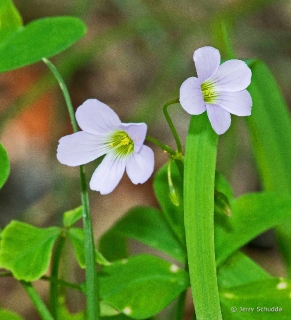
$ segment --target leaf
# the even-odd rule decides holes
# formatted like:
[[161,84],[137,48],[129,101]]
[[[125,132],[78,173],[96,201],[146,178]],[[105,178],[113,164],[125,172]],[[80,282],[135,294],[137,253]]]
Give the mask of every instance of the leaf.
[[104,268],[99,277],[100,289],[100,295],[103,300],[124,314],[137,319],[144,319],[153,316],[162,310],[182,292],[189,286],[187,273],[176,266],[157,257],[148,255],[137,255]]
[[22,320],[24,319],[15,313],[11,311],[2,309],[0,311],[0,319],[3,320]]
[[22,19],[18,11],[11,0],[1,0],[0,5],[0,42],[2,42],[10,33],[15,31],[19,29],[22,25]]
[[63,223],[64,227],[69,228],[73,225],[79,220],[82,218],[82,206],[80,206],[72,210],[70,210],[64,213],[63,218]]
[[108,232],[116,237],[125,239],[129,238],[134,239],[152,247],[165,253],[184,263],[186,256],[185,247],[183,247],[175,237],[173,233],[166,223],[160,211],[150,207],[137,207],[132,209],[113,226]]
[[271,278],[271,276],[251,259],[241,252],[238,251],[234,254],[223,263],[222,263],[218,269],[218,279],[219,287],[224,288],[229,288],[246,284],[248,283]]
[[[81,268],[85,268],[86,266],[85,261],[85,257],[84,234],[83,229],[77,228],[70,228],[68,232],[68,236],[72,243],[76,256],[78,263]],[[95,254],[96,262],[100,264],[101,265],[107,266],[111,264],[99,251],[95,250]]]
[[111,306],[107,304],[103,301],[101,301],[100,304],[100,313],[102,317],[107,317],[111,316],[109,317],[115,316],[120,314],[120,312],[115,309]]
[[58,227],[43,228],[39,228],[17,221],[13,221],[3,230],[2,235],[0,255],[0,267],[5,268],[10,271],[16,279],[30,282],[38,279],[46,273],[48,269],[52,252],[53,246],[61,231]]
[[[252,83],[248,89],[252,96],[253,101],[252,116],[246,117],[252,145],[262,184],[265,190],[287,193],[291,194],[291,163],[289,160],[291,156],[291,128],[290,115],[287,106],[275,80],[268,68],[263,62],[257,60],[250,65],[252,72]],[[289,222],[275,229],[280,249],[287,264],[289,276],[291,274],[291,217]]]
[[9,175],[10,171],[10,164],[7,152],[6,151],[2,144],[0,142],[0,189],[4,185]]
[[[291,315],[290,293],[291,281],[286,279],[282,279],[271,278],[273,279],[268,279],[229,289],[221,290],[221,301],[224,309],[229,315],[231,310],[235,310],[231,315],[223,318],[224,319],[271,319],[290,319]],[[249,309],[243,309],[246,308],[253,308],[253,310]]]
[[265,231],[278,225],[282,224],[290,219],[291,207],[291,197],[287,195],[274,193],[262,192],[264,193],[254,193],[241,196],[232,203],[232,217],[228,219],[229,223],[228,227],[222,226],[217,223],[215,227],[216,255],[217,265],[219,265],[232,254],[255,237]]
[[57,54],[65,50],[78,40],[85,34],[86,28],[82,21],[74,17],[64,17],[55,17],[39,19],[32,22],[13,33],[0,44],[0,72],[16,69],[39,61],[44,57],[48,58]]
[[154,178],[154,182],[153,186],[156,197],[167,220],[168,224],[169,224],[181,243],[185,243],[184,219],[183,210],[183,198],[182,200],[183,192],[183,183],[182,178],[179,172],[179,169],[177,165],[178,161],[176,162],[173,161],[171,168],[171,175],[173,182],[173,184],[179,195],[179,204],[177,207],[170,199],[170,192],[168,183],[167,172],[167,164],[160,169],[156,174]]

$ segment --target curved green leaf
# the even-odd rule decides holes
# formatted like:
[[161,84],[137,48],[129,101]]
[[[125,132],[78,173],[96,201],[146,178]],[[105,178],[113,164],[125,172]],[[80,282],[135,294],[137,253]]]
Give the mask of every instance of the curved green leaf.
[[287,195],[274,193],[254,193],[241,196],[232,203],[232,217],[228,219],[228,226],[226,227],[217,224],[215,228],[216,256],[217,265],[219,265],[229,257],[233,253],[258,235],[269,229],[282,224],[290,220],[291,208],[291,197]]
[[173,233],[166,223],[160,211],[154,208],[148,207],[137,207],[132,209],[123,217],[101,238],[100,242],[104,241],[104,237],[110,241],[110,236],[126,239],[129,238],[137,240],[156,249],[166,253],[176,259],[184,263],[186,256],[185,247],[183,247],[175,237]]
[[53,246],[61,231],[58,227],[43,228],[39,228],[17,221],[13,221],[2,231],[2,236],[0,254],[0,267],[11,271],[14,277],[19,280],[29,281],[28,282],[37,280],[47,272],[50,262]]
[[32,22],[13,33],[2,42],[0,44],[0,72],[2,72],[18,68],[40,61],[44,57],[48,58],[57,54],[65,50],[78,40],[85,34],[86,28],[82,21],[74,17],[67,17],[56,17],[39,19]]
[[8,177],[10,172],[10,164],[7,152],[6,151],[2,144],[0,142],[0,188],[2,188]]
[[172,301],[184,290],[189,286],[187,273],[175,265],[165,261],[157,257],[148,255],[137,255],[104,268],[99,277],[100,287],[100,295],[103,300],[124,314],[137,319],[144,319],[152,316],[158,313],[163,309]]

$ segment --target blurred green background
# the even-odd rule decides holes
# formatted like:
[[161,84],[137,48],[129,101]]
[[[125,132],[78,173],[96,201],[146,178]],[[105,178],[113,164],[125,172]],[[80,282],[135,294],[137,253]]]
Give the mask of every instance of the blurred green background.
[[[97,98],[112,107],[119,115],[123,122],[142,121],[148,124],[149,134],[174,147],[174,142],[162,114],[162,107],[165,102],[178,97],[180,85],[186,78],[195,74],[192,56],[195,49],[207,45],[221,47],[221,21],[226,26],[237,57],[243,59],[256,57],[266,62],[277,80],[289,105],[291,101],[290,83],[291,79],[291,2],[276,0],[203,0],[198,1],[182,0],[178,1],[102,0],[66,0],[58,2],[51,0],[15,0],[15,4],[23,17],[25,24],[40,17],[63,15],[71,15],[79,17],[87,24],[88,30],[87,36],[65,52],[52,59],[68,84],[75,109],[88,98]],[[61,165],[55,157],[58,140],[64,135],[72,132],[63,97],[53,77],[43,63],[0,75],[0,125],[1,139],[9,154],[11,161],[11,176],[0,193],[0,223],[2,228],[12,219],[20,219],[39,226],[59,224],[62,212],[80,204],[80,192],[78,170]],[[231,182],[236,195],[260,189],[247,131],[243,119],[232,117],[233,124],[230,130],[220,138],[218,168]],[[90,192],[96,238],[100,236],[115,220],[130,208],[138,204],[156,205],[151,186],[152,180],[141,186],[133,186],[125,176],[121,183],[111,195],[101,197],[97,192]],[[265,250],[245,248],[274,275],[283,275],[282,267],[272,240],[272,235],[268,234],[254,243]],[[0,288],[2,305],[13,309],[31,319],[38,319],[31,311],[31,304],[24,296],[16,306],[14,297],[22,290],[13,281],[4,278]],[[183,142],[187,133],[189,117],[177,104],[169,109]],[[151,145],[155,151],[157,169],[168,160],[163,152]],[[64,270],[75,281],[83,277],[74,271],[74,263],[70,263],[70,270]],[[83,306],[79,296],[71,296],[75,311]],[[99,161],[98,160],[86,167],[88,180]],[[41,283],[39,289],[46,295],[46,287]]]

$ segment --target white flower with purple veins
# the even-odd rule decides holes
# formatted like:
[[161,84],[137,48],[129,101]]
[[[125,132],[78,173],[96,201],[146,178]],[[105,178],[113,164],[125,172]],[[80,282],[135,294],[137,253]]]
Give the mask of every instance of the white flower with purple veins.
[[125,171],[133,183],[137,184],[146,182],[153,172],[154,166],[154,155],[152,149],[144,145],[147,129],[146,123],[122,123],[116,113],[109,107],[105,104],[95,99],[89,99],[82,104],[76,111],[76,119],[82,131],[71,134],[61,138],[59,142],[57,153],[57,159],[63,164],[70,166],[79,166],[90,162],[101,156],[106,155],[93,174],[90,183],[90,188],[103,194],[107,194],[113,191],[120,181]]
[[231,118],[230,113],[239,116],[249,116],[251,113],[252,99],[249,93],[246,89],[249,85],[251,81],[251,71],[244,61],[234,59],[227,61],[220,65],[220,54],[218,50],[210,46],[206,46],[195,51],[193,57],[197,72],[198,78],[191,77],[184,81],[180,89],[180,102],[182,107],[191,115],[198,115],[206,111],[212,127],[217,134],[222,134],[227,131],[231,123]]

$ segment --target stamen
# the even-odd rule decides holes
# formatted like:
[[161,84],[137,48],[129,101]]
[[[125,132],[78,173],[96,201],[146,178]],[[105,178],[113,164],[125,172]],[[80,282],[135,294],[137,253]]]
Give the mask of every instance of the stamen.
[[205,82],[201,84],[201,88],[203,96],[205,102],[211,104],[211,103],[215,103],[216,99],[218,95],[218,94],[215,90],[213,83],[209,82]]
[[109,144],[110,148],[115,150],[116,155],[123,157],[128,155],[132,153],[134,149],[134,143],[130,136],[124,131],[120,130],[113,133],[114,134],[110,137]]

